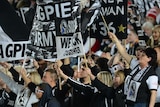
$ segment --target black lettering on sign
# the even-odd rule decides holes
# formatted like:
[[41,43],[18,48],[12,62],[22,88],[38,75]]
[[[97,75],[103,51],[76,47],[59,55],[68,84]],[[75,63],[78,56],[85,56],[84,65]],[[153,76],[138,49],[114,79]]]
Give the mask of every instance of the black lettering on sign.
[[1,44],[0,46],[0,54],[1,58],[4,58],[4,53],[3,55],[4,51],[3,53],[3,48]]
[[54,46],[54,35],[53,31],[48,31],[46,32],[36,32],[35,40],[34,41],[34,45],[40,47],[47,47],[45,46],[50,47]]
[[64,51],[66,52],[62,55],[64,56],[73,55],[75,54],[79,54],[80,52],[80,48],[78,47],[75,48]]
[[13,57],[15,57],[17,52],[21,51],[22,46],[20,45],[22,44],[15,44],[14,48],[14,52]]
[[81,40],[79,39],[79,35],[77,34],[75,34],[72,40],[73,40],[73,46],[75,46],[81,44]]
[[7,44],[6,51],[6,57],[16,57],[18,52],[22,53],[21,54],[20,58],[21,57],[24,57],[25,51],[26,46],[25,48],[26,45],[24,44],[9,44],[8,46]]
[[27,44],[20,44],[16,43],[18,44],[7,44],[6,46],[0,45],[0,56],[1,58],[10,57],[24,57],[25,53],[25,50],[27,46],[25,45]]
[[63,38],[60,38],[61,42],[61,48],[69,48],[75,46],[79,44],[81,44],[81,42],[79,38],[78,37],[77,35],[76,37],[72,37],[68,38],[67,37],[65,38],[61,37]]
[[71,46],[71,38],[60,38],[61,40],[61,48],[70,48]]
[[13,46],[12,45],[14,44],[9,44],[8,46],[7,44],[6,51],[6,57],[12,57],[13,51]]

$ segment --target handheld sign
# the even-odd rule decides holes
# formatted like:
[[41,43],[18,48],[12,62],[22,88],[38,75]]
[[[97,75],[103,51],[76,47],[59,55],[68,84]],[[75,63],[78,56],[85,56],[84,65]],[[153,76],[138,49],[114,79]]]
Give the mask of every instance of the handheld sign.
[[26,53],[27,45],[28,44],[30,43],[25,41],[24,42],[22,41],[20,42],[9,42],[11,43],[5,42],[0,42],[0,57],[1,61],[6,61],[19,60],[24,59]]

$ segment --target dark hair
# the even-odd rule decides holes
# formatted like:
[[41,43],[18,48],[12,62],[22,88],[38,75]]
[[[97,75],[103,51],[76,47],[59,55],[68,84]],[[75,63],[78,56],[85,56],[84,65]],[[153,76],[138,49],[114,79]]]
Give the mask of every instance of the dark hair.
[[136,49],[136,51],[140,50],[143,51],[147,48],[144,46],[138,46]]
[[151,57],[151,61],[150,59],[149,63],[151,66],[155,66],[157,63],[157,53],[154,49],[149,47],[148,49],[147,47],[144,51],[145,54],[149,57]]
[[102,72],[103,71],[109,71],[108,66],[108,59],[107,58],[99,57],[96,62],[96,63]]

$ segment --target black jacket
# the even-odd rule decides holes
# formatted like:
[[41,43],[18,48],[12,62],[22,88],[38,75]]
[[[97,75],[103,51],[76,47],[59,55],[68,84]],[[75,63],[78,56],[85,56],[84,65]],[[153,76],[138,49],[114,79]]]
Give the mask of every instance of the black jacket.
[[125,107],[125,98],[126,96],[124,94],[124,84],[121,84],[120,86],[115,89],[114,90],[113,104],[113,107]]
[[[111,99],[113,95],[113,88],[111,87],[109,87],[104,84],[97,79],[97,77],[93,82],[92,80],[92,85],[86,85],[82,83],[80,83],[71,79],[70,77],[67,81],[73,88],[73,94],[72,98],[73,106],[71,107],[105,107],[106,105],[105,100],[107,101],[108,107],[111,107]],[[98,88],[98,92],[97,90]]]

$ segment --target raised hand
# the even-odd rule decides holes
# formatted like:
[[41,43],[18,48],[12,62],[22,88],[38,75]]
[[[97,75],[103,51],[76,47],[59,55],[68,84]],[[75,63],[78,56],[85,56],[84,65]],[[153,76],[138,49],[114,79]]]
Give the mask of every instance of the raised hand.
[[5,68],[9,69],[13,66],[12,65],[6,62],[0,62],[0,65],[4,67]]
[[116,43],[118,41],[119,41],[115,34],[111,32],[108,32],[109,37],[112,41]]
[[34,58],[33,62],[34,68],[35,66],[37,70],[39,68],[39,64],[38,63]]

